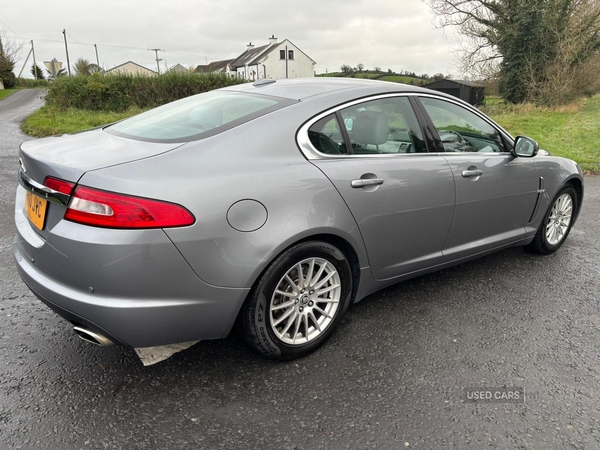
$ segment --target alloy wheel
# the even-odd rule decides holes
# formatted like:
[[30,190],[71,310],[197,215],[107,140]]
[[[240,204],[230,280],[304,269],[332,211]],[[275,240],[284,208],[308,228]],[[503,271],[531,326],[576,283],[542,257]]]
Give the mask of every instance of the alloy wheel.
[[309,258],[301,261],[288,270],[280,280],[275,289],[270,302],[270,319],[272,330],[281,341],[289,345],[302,345],[315,339],[323,333],[332,322],[338,309],[342,290],[340,276],[334,265],[324,258]]

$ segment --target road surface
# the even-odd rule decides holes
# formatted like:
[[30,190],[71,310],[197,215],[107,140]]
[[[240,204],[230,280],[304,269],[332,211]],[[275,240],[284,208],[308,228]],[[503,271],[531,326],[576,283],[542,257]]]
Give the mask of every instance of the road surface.
[[[565,245],[557,254],[542,258],[515,248],[378,292],[351,309],[334,337],[316,354],[290,363],[273,363],[252,352],[239,337],[201,343],[157,365],[144,368],[131,349],[92,347],[74,336],[69,325],[35,299],[21,281],[12,263],[13,200],[16,183],[18,145],[24,138],[16,122],[40,104],[33,93],[23,92],[10,97],[13,107],[0,103],[0,333],[0,448],[118,449],[273,448],[303,449],[346,448],[480,449],[485,448],[594,449],[600,447],[600,186],[600,177],[587,177],[583,214]],[[524,387],[528,397],[525,403],[472,404],[463,401],[464,388]]]

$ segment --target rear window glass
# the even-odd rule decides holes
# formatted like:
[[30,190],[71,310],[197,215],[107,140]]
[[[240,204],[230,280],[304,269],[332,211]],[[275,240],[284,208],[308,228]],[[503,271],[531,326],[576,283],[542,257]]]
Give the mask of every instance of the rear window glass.
[[185,142],[209,137],[292,103],[292,100],[274,97],[241,93],[218,91],[214,91],[193,96],[167,104],[130,118],[105,128],[106,132],[120,136],[139,140],[155,142]]

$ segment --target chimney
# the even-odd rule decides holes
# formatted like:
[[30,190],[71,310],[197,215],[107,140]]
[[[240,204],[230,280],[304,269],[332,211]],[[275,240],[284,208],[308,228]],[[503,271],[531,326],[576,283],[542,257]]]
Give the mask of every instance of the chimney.
[[270,46],[271,45],[277,44],[277,38],[272,35],[269,39]]
[[247,47],[248,52],[249,51],[253,49],[254,47],[254,45],[250,42]]

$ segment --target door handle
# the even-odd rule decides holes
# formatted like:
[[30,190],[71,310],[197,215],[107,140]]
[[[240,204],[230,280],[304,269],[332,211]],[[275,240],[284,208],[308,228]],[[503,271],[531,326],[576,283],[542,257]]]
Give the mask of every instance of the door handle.
[[380,178],[376,178],[372,179],[362,179],[352,180],[351,183],[351,187],[354,188],[363,188],[361,187],[380,185],[384,183],[384,180]]
[[462,176],[466,178],[474,177],[478,177],[482,175],[483,175],[483,171],[478,169],[468,169],[470,170],[466,170],[462,171]]

